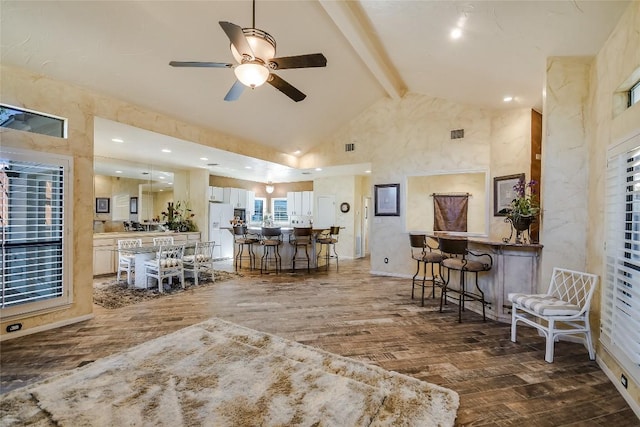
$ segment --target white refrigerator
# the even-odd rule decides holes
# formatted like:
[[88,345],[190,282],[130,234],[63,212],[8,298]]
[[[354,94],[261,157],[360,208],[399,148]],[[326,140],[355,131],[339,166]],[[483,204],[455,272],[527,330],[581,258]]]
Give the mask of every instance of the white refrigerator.
[[233,258],[233,236],[228,229],[221,229],[221,227],[229,228],[233,219],[234,210],[231,204],[209,202],[209,240],[215,241],[214,257],[217,259]]

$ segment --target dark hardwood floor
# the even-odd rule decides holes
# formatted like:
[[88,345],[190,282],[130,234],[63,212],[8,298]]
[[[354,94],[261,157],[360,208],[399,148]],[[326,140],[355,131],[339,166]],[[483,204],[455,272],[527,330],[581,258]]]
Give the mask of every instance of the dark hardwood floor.
[[594,361],[590,361],[586,349],[580,344],[563,342],[557,343],[554,364],[544,362],[544,340],[529,328],[519,327],[519,343],[509,341],[510,325],[487,320],[483,322],[481,316],[468,311],[463,314],[463,324],[457,322],[457,306],[449,304],[444,313],[438,313],[438,300],[428,300],[423,308],[417,299],[412,301],[410,280],[370,275],[368,259],[353,261],[341,260],[339,273],[333,265],[329,272],[265,274],[243,271],[244,276],[207,287],[193,288],[188,292],[113,310],[95,306],[95,319],[61,328],[3,342],[0,351],[1,384],[3,392],[67,370],[212,317],[216,317],[370,363],[455,390],[462,396],[457,425],[528,426],[640,426],[640,421]]

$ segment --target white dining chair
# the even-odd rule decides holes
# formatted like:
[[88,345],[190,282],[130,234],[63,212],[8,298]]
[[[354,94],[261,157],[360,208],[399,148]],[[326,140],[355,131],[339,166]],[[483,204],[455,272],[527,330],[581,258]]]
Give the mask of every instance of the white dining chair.
[[135,255],[132,251],[126,250],[133,248],[142,246],[142,239],[120,239],[117,241],[118,247],[118,259],[117,282],[120,282],[121,272],[127,272],[127,284],[132,285],[132,274],[135,270]]
[[184,245],[168,245],[159,247],[157,258],[144,262],[144,270],[146,287],[148,288],[148,283],[150,278],[155,278],[158,283],[158,289],[160,293],[164,293],[163,284],[163,280],[166,278],[169,285],[171,284],[173,277],[177,277],[181,284],[182,288],[185,288],[184,277],[183,257],[184,253]]
[[199,273],[210,273],[212,282],[215,282],[215,278],[213,264],[214,261],[213,254],[215,243],[214,241],[210,241],[206,242],[197,242],[193,254],[183,255],[183,264],[184,270],[193,272],[194,278],[194,283],[197,287],[199,280]]
[[174,240],[173,236],[163,236],[161,237],[154,237],[153,240],[153,245],[155,246],[159,246],[174,245]]

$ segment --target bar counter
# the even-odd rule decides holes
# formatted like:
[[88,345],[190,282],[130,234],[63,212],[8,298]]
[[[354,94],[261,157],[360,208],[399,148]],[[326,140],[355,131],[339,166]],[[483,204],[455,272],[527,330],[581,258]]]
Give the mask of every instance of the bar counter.
[[[493,266],[491,270],[479,274],[479,286],[485,294],[485,299],[490,303],[486,307],[486,314],[488,318],[507,323],[511,323],[511,306],[507,298],[510,292],[532,293],[538,293],[539,269],[539,262],[542,251],[543,245],[535,243],[525,244],[507,243],[489,238],[473,236],[464,236],[453,234],[426,232],[427,236],[437,240],[437,236],[467,238],[470,250],[474,252],[487,253],[493,258]],[[465,308],[473,311],[482,314],[482,305],[478,302],[473,301],[465,303]],[[451,271],[450,287],[458,288],[459,278],[457,271]]]

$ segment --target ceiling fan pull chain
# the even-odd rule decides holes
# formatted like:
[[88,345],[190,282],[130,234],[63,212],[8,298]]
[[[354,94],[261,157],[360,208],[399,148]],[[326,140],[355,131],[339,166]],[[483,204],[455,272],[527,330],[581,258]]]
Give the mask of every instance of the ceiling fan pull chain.
[[255,0],[253,0],[253,11],[252,24],[252,28],[256,28],[255,21]]

